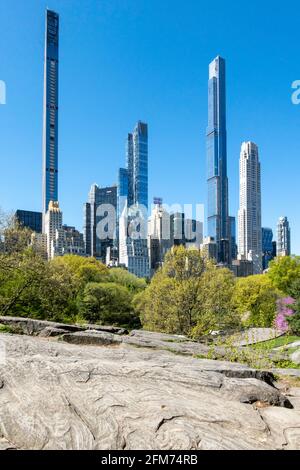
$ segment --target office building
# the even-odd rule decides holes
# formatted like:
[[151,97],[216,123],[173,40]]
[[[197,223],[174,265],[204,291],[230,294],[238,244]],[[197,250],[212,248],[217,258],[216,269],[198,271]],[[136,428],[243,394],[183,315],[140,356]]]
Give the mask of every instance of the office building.
[[277,256],[290,256],[291,254],[291,234],[289,222],[287,217],[280,217],[277,226]]
[[232,216],[229,217],[230,235],[230,244],[231,260],[236,260],[237,258],[237,251],[236,232],[236,218]]
[[58,96],[59,74],[59,17],[57,13],[47,10],[46,15],[45,47],[44,78],[43,131],[43,215],[47,212],[50,201],[58,201]]
[[206,237],[204,240],[202,245],[201,246],[201,251],[204,256],[215,261],[217,260],[218,249],[216,241],[211,237]]
[[271,228],[263,227],[262,230],[262,260],[263,270],[264,270],[268,269],[269,263],[273,258],[273,232]]
[[262,238],[261,215],[261,170],[257,145],[251,142],[244,142],[241,147],[240,162],[240,196],[238,230],[238,249],[240,259],[248,260],[253,262],[253,273],[258,274],[262,272]]
[[207,139],[207,168],[208,202],[207,206],[208,214],[208,237],[213,238],[217,245],[217,261],[224,263],[230,262],[229,243],[228,191],[227,164],[227,141],[226,118],[226,71],[225,60],[219,56],[212,61],[209,67],[208,100],[208,116]]
[[106,252],[108,248],[115,246],[117,233],[117,186],[103,187],[93,184],[90,189],[88,202],[84,206],[84,237],[85,251],[88,256],[94,257],[100,260],[104,263],[106,262]]
[[22,227],[27,228],[37,233],[42,233],[42,214],[41,212],[37,212],[24,210],[17,210],[15,214],[15,218],[16,220]]

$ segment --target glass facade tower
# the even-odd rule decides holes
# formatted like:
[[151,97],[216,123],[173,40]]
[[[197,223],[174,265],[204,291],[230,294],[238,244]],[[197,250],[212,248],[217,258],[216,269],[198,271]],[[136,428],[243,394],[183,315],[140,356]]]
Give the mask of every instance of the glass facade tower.
[[226,71],[225,60],[218,56],[217,58],[212,61],[209,67],[208,100],[208,116],[207,139],[207,168],[208,202],[207,206],[208,214],[208,224],[207,228],[208,236],[214,239],[217,244],[218,255],[217,256],[219,262],[225,262],[224,256],[224,241],[226,241],[229,248],[229,228],[228,205],[227,152],[226,110]]
[[43,214],[47,212],[50,201],[58,201],[58,86],[59,56],[59,15],[56,13],[47,9],[46,14],[45,53],[44,74],[44,98],[43,121]]

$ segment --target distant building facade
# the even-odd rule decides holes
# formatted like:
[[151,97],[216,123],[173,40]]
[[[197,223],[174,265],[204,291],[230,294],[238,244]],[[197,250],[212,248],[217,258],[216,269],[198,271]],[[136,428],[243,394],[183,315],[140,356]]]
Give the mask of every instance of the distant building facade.
[[[128,134],[126,142],[126,151],[127,167],[119,169],[118,179],[117,212],[118,216],[117,227],[117,233],[119,257],[119,263],[127,268],[129,272],[133,273],[139,277],[150,277],[150,268],[148,252],[147,228],[148,210],[148,125],[138,120],[133,132]],[[131,233],[131,229],[138,217],[140,221],[140,225],[135,232],[134,238]]]
[[263,270],[264,270],[268,269],[269,263],[273,258],[273,231],[271,228],[263,227],[262,230],[262,258]]
[[277,228],[277,256],[290,256],[291,254],[291,234],[290,225],[287,217],[280,217],[278,221]]
[[58,201],[58,97],[59,75],[59,15],[53,11],[47,10],[46,13],[45,53],[44,74],[44,99],[43,122],[43,215],[47,212],[50,201]]
[[254,274],[258,274],[262,272],[262,238],[261,215],[261,171],[257,145],[251,142],[243,142],[240,157],[240,195],[238,231],[238,250],[240,259],[248,260],[253,262],[253,270]]
[[217,262],[230,263],[229,240],[228,191],[227,162],[227,141],[226,118],[226,69],[225,60],[219,56],[209,64],[208,105],[207,150],[207,159],[208,211],[208,237],[213,238],[217,246]]
[[42,214],[41,212],[37,212],[24,210],[17,210],[15,214],[15,218],[21,226],[29,229],[37,233],[42,233]]
[[62,224],[63,216],[62,212],[59,207],[59,203],[56,201],[50,201],[48,207],[48,211],[46,212],[44,222],[45,232],[47,239],[47,251],[48,259],[52,259],[57,256],[63,256],[64,236],[62,228]]
[[[106,262],[107,249],[116,246],[117,228],[117,186],[103,187],[102,188],[95,184],[90,188],[89,200],[84,206],[84,235],[85,253],[100,260],[104,263]],[[100,232],[100,228],[104,228]]]

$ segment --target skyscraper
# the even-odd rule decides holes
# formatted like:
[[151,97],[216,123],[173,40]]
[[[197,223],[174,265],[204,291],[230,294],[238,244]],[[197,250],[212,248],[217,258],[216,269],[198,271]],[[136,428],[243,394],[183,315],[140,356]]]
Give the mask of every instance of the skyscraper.
[[[91,187],[89,195],[89,200],[84,206],[84,237],[86,254],[98,258],[104,263],[106,262],[106,253],[108,248],[112,248],[116,242],[117,192],[117,186],[103,187],[93,184]],[[101,222],[106,219],[108,224],[104,224],[103,233],[99,232]],[[109,229],[113,228],[112,233]],[[109,224],[107,219],[113,217],[109,220]]]
[[287,218],[288,217],[280,217],[277,226],[277,256],[290,256],[291,254],[291,235],[289,222]]
[[[149,277],[149,262],[147,242],[148,178],[148,125],[138,120],[133,132],[128,134],[126,142],[126,150],[127,168],[123,168],[119,169],[118,182],[118,219],[117,228],[119,252],[119,262],[127,267],[129,271],[138,276],[143,277]],[[130,235],[128,229],[129,225],[133,225],[138,213],[139,218],[138,229],[141,233],[133,239]],[[137,210],[131,207],[137,205]]]
[[262,260],[263,266],[263,270],[267,269],[270,261],[273,259],[273,232],[271,228],[263,227],[262,230],[262,253],[263,257]]
[[[226,71],[225,60],[218,56],[217,58],[212,61],[209,67],[208,98],[208,116],[207,139],[207,172],[208,194],[208,237],[214,238],[217,245],[217,261],[222,262],[227,262],[223,257],[228,258],[228,254],[224,253],[224,245],[229,246],[228,194],[227,161],[227,142],[226,119]],[[228,243],[221,242],[226,241]]]
[[59,44],[59,18],[58,14],[50,10],[46,10],[45,54],[44,71],[44,93],[43,126],[43,215],[47,212],[50,201],[58,201],[58,100]]
[[237,253],[236,234],[236,218],[232,216],[229,217],[230,231],[230,244],[231,258],[232,260],[236,260],[237,258]]
[[251,142],[244,142],[241,147],[240,162],[240,197],[238,229],[239,233],[238,238],[238,249],[240,258],[248,260],[253,262],[253,271],[255,275],[262,272],[262,238],[261,215],[261,171],[257,145]]
[[139,120],[134,129],[133,133],[129,133],[127,137],[126,144],[127,172],[128,170],[128,208],[134,204],[143,205],[148,209],[148,128],[147,124],[140,121]]

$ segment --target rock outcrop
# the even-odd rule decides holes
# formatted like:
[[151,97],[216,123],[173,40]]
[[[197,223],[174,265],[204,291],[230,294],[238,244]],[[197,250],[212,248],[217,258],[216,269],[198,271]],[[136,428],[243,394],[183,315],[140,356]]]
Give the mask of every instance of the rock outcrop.
[[[153,336],[155,347],[151,347],[151,333],[133,333],[130,338],[139,338],[139,345],[123,340],[129,337],[105,332],[84,330],[64,333],[58,337],[23,336],[8,334],[0,334],[0,342],[6,357],[0,363],[0,449],[190,449],[300,449],[300,409],[292,409],[293,396],[289,397],[272,385],[272,373],[252,370],[243,365],[192,358],[160,349],[157,342],[179,345],[186,342],[186,338]],[[68,344],[60,340],[72,337],[80,344]],[[92,338],[99,346],[91,346],[87,338]]]

